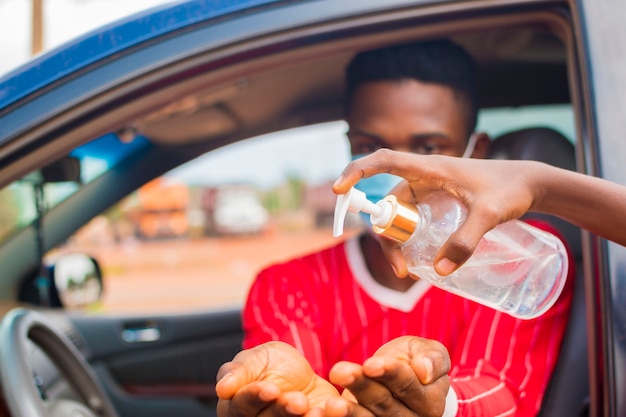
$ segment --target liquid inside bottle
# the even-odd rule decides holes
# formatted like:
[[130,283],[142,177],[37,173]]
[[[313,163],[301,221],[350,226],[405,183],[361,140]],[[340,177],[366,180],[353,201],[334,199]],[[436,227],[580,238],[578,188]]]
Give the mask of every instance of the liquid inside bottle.
[[530,319],[540,316],[554,304],[560,295],[567,279],[568,261],[566,249],[560,239],[551,234],[518,220],[503,223],[484,235],[470,258],[453,273],[445,277],[437,274],[433,266],[435,256],[452,233],[466,220],[466,209],[461,202],[446,192],[435,192],[421,200],[416,207],[400,201],[392,194],[375,203],[369,202],[361,191],[352,189],[347,193],[338,197],[335,211],[334,236],[342,235],[345,215],[348,211],[369,213],[374,232],[400,242],[408,270],[413,276],[425,280],[442,289],[522,319]]
[[531,319],[542,314],[553,305],[562,291],[567,275],[567,253],[562,242],[553,235],[520,221],[513,221],[502,224],[485,234],[470,259],[450,276],[440,276],[434,271],[433,260],[440,247],[465,219],[465,208],[450,197],[443,196],[419,205],[422,212],[422,222],[410,239],[403,244],[402,251],[410,273],[448,291],[520,318]]

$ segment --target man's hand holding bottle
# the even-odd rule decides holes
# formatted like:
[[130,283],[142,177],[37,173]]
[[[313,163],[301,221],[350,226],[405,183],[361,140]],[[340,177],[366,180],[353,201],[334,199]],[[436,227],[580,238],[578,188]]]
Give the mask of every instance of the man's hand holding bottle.
[[[416,203],[425,195],[438,189],[449,192],[463,203],[468,211],[467,220],[450,237],[440,250],[434,261],[435,270],[441,275],[450,275],[471,256],[483,235],[497,225],[520,217],[528,211],[541,212],[558,216],[576,225],[622,245],[626,245],[626,218],[622,215],[626,208],[626,187],[606,180],[551,166],[540,162],[524,160],[497,160],[453,157],[438,155],[424,155],[381,149],[369,155],[351,162],[334,184],[333,191],[337,194],[344,194],[361,179],[381,173],[389,173],[404,178],[391,192],[400,199]],[[398,243],[381,239],[384,252],[398,276],[403,277],[409,274]]]

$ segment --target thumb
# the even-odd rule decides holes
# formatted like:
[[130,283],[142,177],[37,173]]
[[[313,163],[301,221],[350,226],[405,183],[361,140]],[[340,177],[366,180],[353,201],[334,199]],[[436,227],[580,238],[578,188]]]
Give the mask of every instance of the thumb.
[[231,373],[227,373],[218,378],[215,388],[218,398],[223,399],[231,399],[234,395],[237,390],[242,386],[237,380],[236,376]]
[[484,217],[469,212],[465,222],[453,233],[450,236],[439,251],[434,260],[434,267],[436,272],[440,275],[445,276],[452,273],[467,261],[474,252],[484,234],[496,226],[485,222]]

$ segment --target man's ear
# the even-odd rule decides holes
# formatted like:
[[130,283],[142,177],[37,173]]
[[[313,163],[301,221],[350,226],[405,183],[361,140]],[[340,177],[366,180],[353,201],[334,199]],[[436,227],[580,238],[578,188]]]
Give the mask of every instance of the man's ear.
[[483,132],[476,132],[475,134],[477,135],[476,144],[473,152],[471,156],[473,158],[483,159],[487,157],[491,143],[491,140],[487,133]]

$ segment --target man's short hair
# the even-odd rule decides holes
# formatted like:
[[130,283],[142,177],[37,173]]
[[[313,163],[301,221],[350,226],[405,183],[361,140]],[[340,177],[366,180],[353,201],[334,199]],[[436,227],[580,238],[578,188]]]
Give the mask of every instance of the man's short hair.
[[451,41],[443,39],[390,46],[358,53],[350,62],[346,69],[346,88],[345,105],[347,110],[351,104],[355,90],[360,85],[367,82],[384,81],[399,81],[411,79],[424,83],[436,83],[450,88],[462,99],[466,99],[469,108],[468,121],[469,134],[473,131],[476,125],[477,117],[477,96],[476,73],[474,61],[466,51]]

